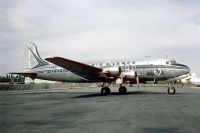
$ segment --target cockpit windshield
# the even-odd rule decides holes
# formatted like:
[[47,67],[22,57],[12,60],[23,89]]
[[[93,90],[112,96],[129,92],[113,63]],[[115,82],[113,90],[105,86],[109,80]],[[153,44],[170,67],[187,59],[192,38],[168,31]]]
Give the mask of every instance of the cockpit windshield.
[[174,60],[170,60],[171,65],[172,64],[176,64],[176,61]]
[[168,60],[170,61],[166,61],[166,63],[167,65],[172,64],[176,64],[176,61],[174,60]]

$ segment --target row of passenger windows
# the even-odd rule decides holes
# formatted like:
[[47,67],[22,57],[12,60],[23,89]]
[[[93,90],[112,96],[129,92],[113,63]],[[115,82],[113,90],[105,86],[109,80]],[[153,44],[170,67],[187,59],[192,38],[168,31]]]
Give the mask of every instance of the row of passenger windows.
[[[91,64],[91,65],[96,67],[111,66],[128,66],[126,65],[130,66],[128,65],[133,65],[137,62],[133,61],[132,62],[130,61],[126,62],[121,62],[107,63],[103,63]],[[169,60],[171,61],[166,61],[166,63],[167,65],[172,64],[177,62],[173,60]],[[157,63],[155,63],[155,62],[155,61],[151,63],[149,62],[147,63],[147,62],[143,64],[150,64],[153,65],[154,63],[156,64],[160,64],[160,63],[157,62]],[[161,64],[163,64],[164,65],[162,62]]]
[[108,66],[124,66],[128,65],[135,64],[135,61],[131,62],[121,62],[107,63],[103,63],[93,64],[91,65],[97,67]]
[[48,70],[41,72],[44,73],[55,73],[64,72],[68,72],[68,70],[62,69],[55,69],[53,70]]
[[135,70],[135,66],[131,65],[129,66],[121,66],[122,70]]

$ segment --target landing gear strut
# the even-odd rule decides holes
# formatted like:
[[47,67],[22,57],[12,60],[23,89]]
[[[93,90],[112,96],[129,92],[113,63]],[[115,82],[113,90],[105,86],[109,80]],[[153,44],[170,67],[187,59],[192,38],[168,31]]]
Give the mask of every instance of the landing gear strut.
[[172,83],[169,83],[168,91],[167,89],[168,94],[173,95],[177,92],[176,91],[175,87],[170,84]]

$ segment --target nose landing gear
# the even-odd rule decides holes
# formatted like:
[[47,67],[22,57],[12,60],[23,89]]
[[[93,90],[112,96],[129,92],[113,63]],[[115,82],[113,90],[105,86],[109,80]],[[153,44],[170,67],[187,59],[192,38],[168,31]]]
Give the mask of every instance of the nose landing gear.
[[176,91],[175,87],[170,84],[172,83],[169,83],[169,86],[167,90],[168,94],[173,95],[177,92]]

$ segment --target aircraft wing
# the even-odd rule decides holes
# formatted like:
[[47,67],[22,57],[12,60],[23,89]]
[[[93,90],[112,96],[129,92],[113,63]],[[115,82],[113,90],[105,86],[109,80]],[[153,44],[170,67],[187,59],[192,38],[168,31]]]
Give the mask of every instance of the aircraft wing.
[[16,72],[12,73],[8,73],[10,74],[14,74],[21,75],[26,77],[30,77],[31,79],[35,79],[37,75],[37,73],[25,72]]
[[48,58],[44,59],[56,65],[61,67],[74,73],[80,76],[82,76],[86,78],[88,77],[97,75],[100,72],[102,72],[102,69],[100,68],[95,67],[82,63],[67,59],[60,57],[55,57],[51,58]]

